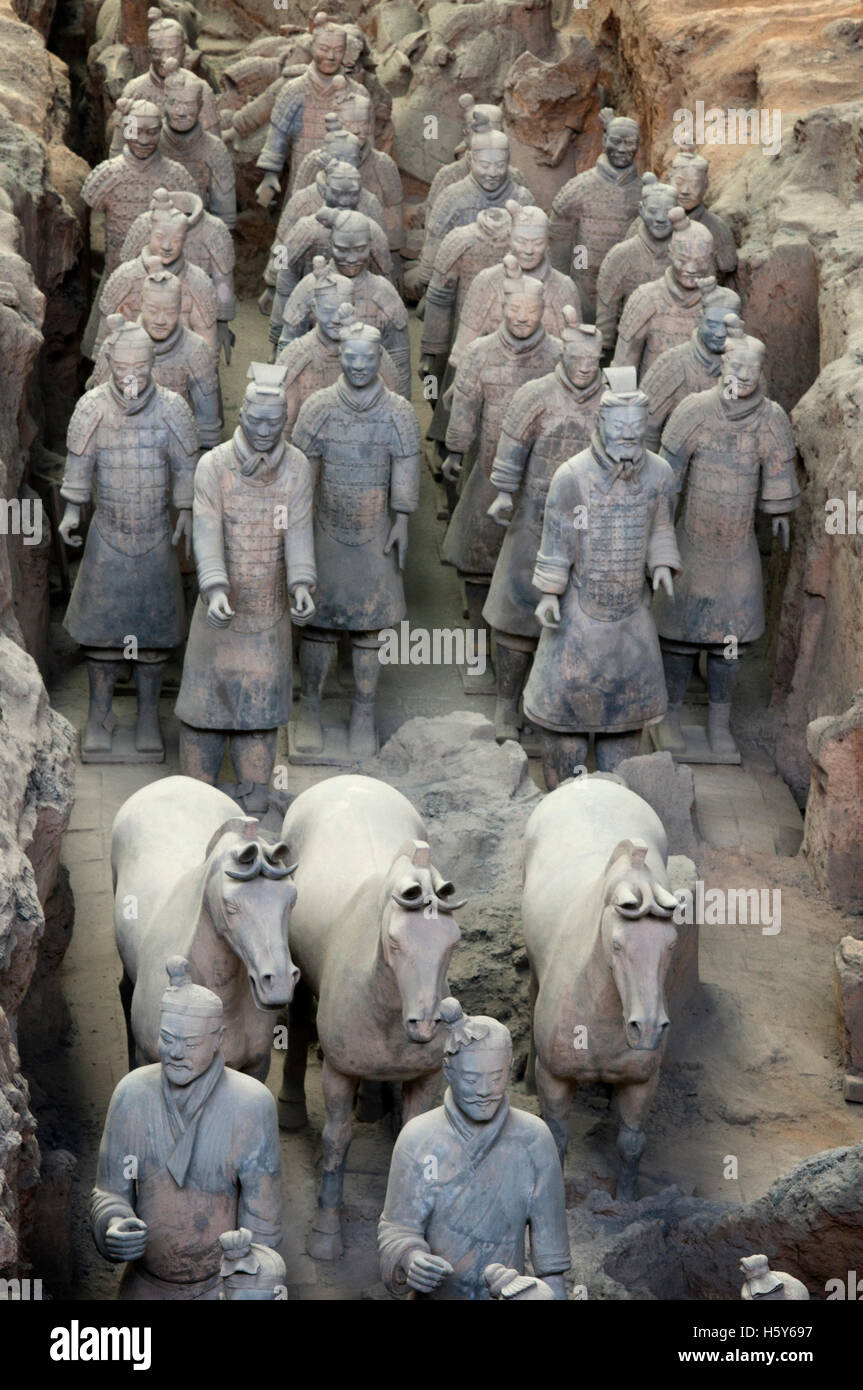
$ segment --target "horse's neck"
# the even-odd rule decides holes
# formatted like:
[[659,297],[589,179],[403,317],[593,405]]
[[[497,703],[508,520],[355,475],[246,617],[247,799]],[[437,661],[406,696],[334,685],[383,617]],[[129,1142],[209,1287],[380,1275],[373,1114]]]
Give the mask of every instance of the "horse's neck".
[[618,996],[606,951],[602,939],[602,922],[605,892],[604,875],[590,892],[584,904],[581,929],[573,930],[568,922],[564,921],[558,934],[556,967],[561,984],[570,990],[573,978],[579,980],[579,993],[595,1009],[602,1007],[606,1002],[617,1004]]
[[216,988],[226,1007],[234,990],[247,990],[246,974],[241,962],[223,937],[217,933],[208,901],[208,889],[210,882],[210,866],[206,865],[199,899],[197,918],[188,947],[187,955],[194,973],[211,983],[210,988]]
[[[395,975],[384,959],[381,937],[380,912],[377,905],[380,900],[380,885],[374,888],[373,909],[369,902],[351,904],[347,916],[350,926],[340,942],[338,956],[351,995],[359,995],[371,1005],[372,1016],[383,1021],[388,1015],[401,1015],[401,999]],[[374,922],[374,934],[368,931],[368,922]]]

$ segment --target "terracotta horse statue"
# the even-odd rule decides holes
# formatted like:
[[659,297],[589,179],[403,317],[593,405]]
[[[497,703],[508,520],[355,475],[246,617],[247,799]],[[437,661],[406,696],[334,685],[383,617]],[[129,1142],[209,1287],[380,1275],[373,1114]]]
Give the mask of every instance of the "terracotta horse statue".
[[178,954],[189,960],[193,981],[214,990],[223,1000],[226,1031],[223,1047],[226,1065],[266,1080],[276,1015],[292,998],[299,976],[289,949],[289,925],[297,894],[286,844],[269,844],[260,838],[257,820],[244,816],[240,807],[217,788],[192,778],[173,775],[142,788],[123,804],[113,824],[111,858],[115,897],[115,937],[125,972],[119,989],[126,1017],[131,1066],[158,1061],[159,1020],[167,957]]
[[666,834],[658,816],[644,800],[618,782],[586,774],[551,791],[533,813],[526,828],[523,927],[530,967],[536,1085],[542,1116],[551,1129],[563,1162],[568,1138],[568,1117],[572,1096],[579,1082],[603,1081],[616,1087],[620,1119],[617,1147],[620,1158],[617,1197],[633,1201],[640,1158],[645,1145],[644,1123],[658,1084],[669,1024],[664,988],[678,934],[671,917],[678,901],[668,887]]
[[335,1259],[343,1252],[340,1216],[345,1163],[352,1134],[352,1107],[360,1080],[401,1082],[404,1122],[436,1105],[446,1029],[441,1028],[441,999],[447,997],[446,974],[460,932],[452,914],[459,907],[453,886],[432,864],[425,828],[417,811],[401,793],[376,779],[356,774],[331,778],[299,794],[285,816],[282,833],[300,857],[297,873],[298,905],[292,921],[292,946],[303,976],[290,1009],[288,1047],[279,1109],[282,1128],[299,1129],[306,1121],[304,1085],[312,995],[317,998],[316,1030],[323,1055],[323,1090],[326,1114],[323,1136],[323,1176],[309,1250],[316,1259]]

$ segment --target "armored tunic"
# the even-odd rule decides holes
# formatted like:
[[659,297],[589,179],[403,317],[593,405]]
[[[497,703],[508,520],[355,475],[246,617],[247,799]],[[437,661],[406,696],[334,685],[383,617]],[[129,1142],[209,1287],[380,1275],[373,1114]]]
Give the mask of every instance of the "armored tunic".
[[527,383],[517,391],[505,413],[490,479],[493,489],[513,495],[514,508],[495,567],[491,587],[483,612],[488,624],[500,632],[538,639],[540,630],[535,611],[539,596],[531,581],[541,540],[546,497],[553,474],[564,461],[588,447],[595,425],[602,391],[602,375],[584,389],[574,386],[560,362],[551,374]]
[[[284,244],[294,226],[303,218],[314,215],[325,203],[325,178],[322,172],[311,184],[297,187],[285,204],[280,215],[273,245],[264,278],[266,283],[272,285],[276,283],[275,249],[277,245]],[[385,225],[383,210],[377,198],[361,187],[357,210],[383,229]]]
[[[378,328],[384,345],[396,367],[400,394],[409,400],[411,392],[410,365],[410,349],[407,311],[398,293],[388,280],[364,268],[353,280],[355,309],[358,320]],[[314,290],[316,281],[313,273],[305,276],[293,290],[285,306],[281,332],[278,345],[280,351],[293,339],[309,331],[314,325]],[[338,268],[331,260],[328,267],[338,274]]]
[[660,277],[670,263],[670,251],[671,239],[657,240],[651,236],[640,217],[634,234],[612,247],[605,257],[600,268],[597,283],[596,327],[602,332],[604,346],[610,350],[615,341],[620,313],[635,289]]
[[391,512],[409,514],[417,509],[419,488],[420,446],[419,426],[412,406],[377,380],[369,387],[357,391],[341,375],[336,384],[315,393],[302,404],[293,433],[293,442],[309,459],[315,478],[314,530],[318,577],[314,625],[318,628],[369,632],[396,625],[406,614],[402,575],[394,546],[388,555],[383,553],[392,525]]
[[96,166],[87,177],[81,189],[82,200],[94,211],[105,213],[105,258],[103,285],[122,259],[121,249],[133,221],[143,212],[148,210],[152,196],[158,188],[195,193],[195,184],[186,169],[158,149],[145,159],[138,159],[124,146],[120,154]]
[[473,222],[484,208],[498,207],[504,209],[508,200],[513,200],[524,206],[532,205],[535,201],[529,189],[513,181],[511,173],[500,188],[492,192],[484,191],[469,171],[467,176],[446,188],[427,217],[419,274],[422,284],[428,284],[431,278],[438,251],[444,238],[453,228]]
[[628,475],[606,455],[597,430],[589,448],[563,463],[554,474],[547,497],[542,537],[532,584],[539,592],[560,595],[560,626],[542,629],[532,669],[524,694],[525,714],[540,727],[563,733],[620,733],[661,721],[668,704],[660,650],[650,606],[650,579],[659,565],[681,570],[673,526],[674,475],[665,460],[649,451]]
[[[425,202],[425,218],[427,226],[431,212],[440,196],[444,191],[470,174],[471,170],[469,149],[464,149],[458,157],[449,163],[439,167],[432,180]],[[520,171],[511,165],[510,176],[514,183],[523,184],[524,179]]]
[[[286,439],[290,439],[300,408],[305,400],[316,391],[335,384],[341,374],[340,341],[329,338],[316,324],[309,332],[287,344],[278,355],[277,362],[287,368],[283,384],[287,399]],[[398,374],[390,356],[384,348],[381,355],[380,378],[390,391],[397,391]]]
[[788,416],[778,404],[765,398],[760,389],[747,398],[726,401],[720,384],[684,399],[675,409],[663,433],[662,451],[673,467],[677,491],[684,493],[676,531],[684,570],[672,600],[657,594],[654,609],[658,631],[663,638],[706,645],[725,642],[730,634],[742,643],[756,640],[764,630],[762,572],[754,525],[756,507],[771,516],[789,514],[799,505],[799,489],[794,466],[795,446]]
[[426,304],[422,330],[421,350],[423,354],[438,356],[448,353],[458,327],[465,299],[474,279],[481,271],[500,262],[509,249],[510,227],[509,218],[500,216],[500,225],[495,225],[494,217],[489,218],[489,209],[482,209],[475,221],[455,228],[444,237],[437,254],[431,279],[426,292]]
[[169,649],[181,643],[184,633],[184,606],[177,555],[173,546],[169,508],[190,509],[198,443],[194,420],[187,404],[169,389],[153,384],[133,401],[121,397],[110,381],[84,394],[74,410],[67,434],[68,458],[60,495],[77,506],[90,502],[95,486],[96,506],[63,626],[81,646],[120,649],[134,635],[140,648]]
[[[202,200],[197,194],[172,193],[173,202],[187,215],[188,228],[183,250],[184,261],[202,268],[215,287],[218,303],[217,318],[221,321],[231,321],[235,315],[234,271],[235,263],[235,249],[232,235],[222,220],[205,211]],[[134,259],[149,245],[152,223],[152,214],[149,210],[136,217],[124,241],[120,255],[121,264]]]
[[[539,1277],[566,1273],[571,1264],[561,1166],[550,1130],[539,1117],[511,1107],[506,1097],[489,1123],[474,1123],[457,1108],[448,1089],[443,1105],[410,1120],[398,1136],[391,1160],[385,1204],[377,1232],[383,1282],[394,1295],[407,1291],[407,1270],[411,1257],[418,1252],[433,1253],[450,1262],[454,1271],[439,1288],[422,1297],[437,1301],[468,1300],[491,1301],[482,1271],[492,1262],[524,1272],[525,1234],[529,1232],[531,1263]],[[429,1178],[429,1157],[435,1158],[434,1176]]]
[[[292,292],[304,277],[310,274],[314,257],[320,254],[329,260],[331,250],[332,230],[317,220],[317,216],[311,215],[302,218],[291,227],[283,241],[280,259],[281,265],[276,274],[274,299],[271,311],[270,341],[279,341],[285,306]],[[376,222],[370,222],[371,242],[369,265],[372,273],[388,278],[392,271],[392,261],[383,229]]]
[[[293,191],[300,166],[305,156],[322,145],[327,132],[325,116],[332,111],[334,90],[331,78],[323,78],[311,61],[301,75],[285,82],[273,104],[266,143],[256,162],[258,168],[281,175],[287,159],[291,158],[286,197]],[[351,79],[346,79],[348,89],[363,95],[363,88]]]
[[[100,1145],[96,1181],[90,1200],[90,1222],[97,1249],[107,1257],[106,1234],[111,1219],[137,1217],[148,1223],[147,1244],[142,1260],[126,1266],[119,1298],[134,1301],[176,1297],[216,1301],[219,1295],[220,1233],[243,1226],[252,1231],[254,1241],[275,1248],[281,1241],[281,1161],[275,1102],[265,1086],[253,1078],[225,1066],[218,1054],[204,1074],[183,1087],[168,1082],[159,1063],[140,1067],[124,1076],[113,1092]],[[129,1154],[137,1159],[137,1175],[130,1178]]]
[[[180,720],[196,728],[240,730],[272,729],[289,722],[292,696],[292,642],[288,591],[300,583],[315,588],[316,576],[312,534],[312,491],[309,464],[297,448],[283,444],[265,456],[256,456],[239,426],[232,438],[202,457],[195,474],[194,540],[200,596],[192,618],[176,711]],[[207,622],[207,603],[214,588],[225,587],[235,615],[226,628],[215,629]]]
[[[499,262],[477,274],[467,294],[460,314],[458,331],[450,357],[451,364],[457,368],[468,345],[478,337],[493,333],[503,320],[505,272],[503,264]],[[568,305],[575,308],[581,320],[581,305],[578,291],[569,277],[554,269],[546,258],[538,267],[525,273],[543,283],[544,289],[543,326],[550,335],[559,336],[567,324],[562,310]]]
[[640,378],[665,350],[686,341],[697,324],[702,306],[700,291],[681,288],[673,276],[672,267],[668,266],[661,278],[640,286],[631,295],[620,318],[617,345],[613,361],[615,366],[635,366]]
[[[162,342],[153,340],[154,357],[152,372],[153,381],[181,396],[191,408],[194,416],[201,449],[211,449],[220,442],[222,422],[220,416],[218,373],[211,348],[200,336],[178,323],[173,333]],[[111,371],[107,347],[103,344],[86,387],[87,391],[110,380]]]
[[[125,85],[121,94],[122,98],[147,101],[157,106],[160,113],[164,113],[166,102],[165,82],[151,67],[144,73],[131,78]],[[220,131],[220,115],[216,95],[205,81],[189,70],[185,79],[188,83],[190,76],[199,81],[204,93],[200,116],[200,122],[204,130],[218,136]],[[120,152],[123,144],[122,119],[116,118],[110,150],[111,157]]]
[[560,340],[547,334],[542,326],[526,340],[515,339],[502,322],[496,332],[475,340],[467,349],[455,376],[452,410],[446,436],[447,451],[465,455],[473,442],[478,441],[475,463],[467,477],[443,540],[442,559],[465,574],[490,579],[503,539],[503,528],[486,514],[497,493],[489,480],[504,416],[516,390],[526,382],[546,375],[554,369],[563,351]]
[[[736,271],[738,263],[736,244],[730,227],[724,220],[701,204],[686,213],[690,222],[700,222],[713,235],[717,268],[721,277],[726,279]],[[639,226],[643,225],[639,216],[630,227],[628,235],[634,236]]]
[[654,451],[658,450],[663,429],[667,420],[675,408],[687,395],[704,391],[716,385],[721,372],[721,356],[707,351],[700,339],[698,330],[694,329],[687,341],[665,350],[643,376],[641,386],[649,398],[646,446]]
[[[180,280],[182,289],[181,322],[205,340],[216,362],[218,351],[217,326],[218,301],[215,288],[204,271],[182,257],[165,268]],[[140,312],[142,288],[149,272],[142,253],[137,258],[118,267],[106,284],[101,297],[101,318],[95,344],[97,352],[104,341],[107,317],[111,314],[121,314],[128,320],[136,320]]]
[[[612,246],[627,236],[627,230],[637,213],[642,191],[639,175],[634,164],[621,171],[612,168],[605,154],[601,154],[593,167],[577,175],[564,184],[553,200],[550,231],[552,264],[565,273],[572,273],[581,295],[584,310],[592,316],[595,311],[597,280],[602,261]],[[586,248],[586,267],[572,270],[572,254],[575,244]]]
[[228,228],[234,228],[237,220],[236,179],[232,157],[221,138],[206,131],[199,122],[189,132],[176,132],[165,121],[160,139],[160,147],[166,156],[181,164],[192,177],[197,191],[208,211],[222,220]]

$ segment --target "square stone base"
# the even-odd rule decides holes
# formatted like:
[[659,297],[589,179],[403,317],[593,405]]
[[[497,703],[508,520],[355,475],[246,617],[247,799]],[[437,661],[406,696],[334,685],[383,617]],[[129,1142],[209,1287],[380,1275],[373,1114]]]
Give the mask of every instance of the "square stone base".
[[[688,764],[737,765],[741,764],[741,756],[738,750],[727,754],[721,754],[713,751],[708,741],[706,726],[691,724],[681,724],[681,730],[686,746],[683,752],[673,752],[672,756],[675,762]],[[657,739],[657,732],[660,726],[655,724],[648,730],[653,748],[660,751]]]
[[83,746],[84,728],[79,733],[80,760],[84,764],[121,764],[130,765],[159,764],[165,762],[165,750],[150,752],[139,751],[135,746],[136,723],[128,724],[121,721],[113,731],[111,749],[107,751],[91,752],[85,751]]
[[[323,724],[323,749],[319,752],[308,752],[297,750],[294,735],[295,726],[292,720],[288,727],[289,762],[297,766],[352,767],[361,763],[365,759],[359,759],[351,754],[348,747],[348,724]],[[367,756],[375,756],[379,749],[379,741],[376,734],[375,750]]]

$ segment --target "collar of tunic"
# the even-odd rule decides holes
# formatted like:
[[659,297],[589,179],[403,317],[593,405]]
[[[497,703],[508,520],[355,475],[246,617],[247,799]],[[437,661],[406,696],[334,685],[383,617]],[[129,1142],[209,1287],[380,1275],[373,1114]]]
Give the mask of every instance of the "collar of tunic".
[[577,386],[568,377],[561,362],[558,362],[554,370],[555,375],[562,386],[570,395],[574,397],[577,403],[583,402],[593,397],[601,388],[603,384],[602,372],[598,372],[594,380],[584,387]]
[[191,146],[197,143],[204,131],[199,119],[189,131],[183,132],[176,131],[165,121],[163,125],[163,132],[166,142],[181,151],[185,151],[187,146]]
[[225,1063],[221,1053],[217,1053],[205,1072],[185,1086],[178,1086],[168,1080],[163,1069],[161,1090],[175,1147],[164,1165],[179,1187],[183,1188],[193,1154],[199,1119],[206,1103],[223,1075]]
[[763,389],[760,384],[750,396],[727,399],[723,392],[719,389],[720,406],[724,413],[735,422],[744,419],[759,409],[764,400]]
[[655,257],[661,256],[668,246],[670,238],[660,239],[653,237],[643,220],[639,219],[639,225],[636,233],[649,253]]
[[505,1095],[496,1113],[490,1121],[483,1123],[475,1123],[458,1108],[450,1088],[447,1088],[444,1098],[444,1108],[448,1122],[466,1151],[468,1159],[473,1167],[478,1166],[497,1142],[509,1116],[510,1109],[509,1098]]
[[361,388],[356,388],[349,383],[342,373],[337,381],[337,393],[340,401],[352,410],[358,412],[363,412],[369,410],[376,404],[383,393],[384,387],[380,375],[368,386]]
[[637,176],[637,170],[634,162],[623,170],[616,170],[609,162],[606,155],[602,153],[598,158],[594,167],[599,175],[608,181],[620,185],[625,185],[633,181]]
[[254,482],[267,483],[275,476],[283,460],[286,446],[282,439],[272,450],[262,453],[255,450],[245,436],[242,426],[238,425],[232,437],[233,448],[240,465],[240,472],[244,478]]
[[308,64],[306,69],[305,76],[309,82],[316,90],[319,94],[323,95],[329,92],[332,88],[332,78],[325,77],[319,73],[313,61]]
[[183,335],[184,327],[180,319],[167,338],[159,341],[153,339],[154,357],[161,358],[169,356],[179,344]]
[[117,390],[112,377],[109,382],[109,391],[114,404],[126,415],[132,415],[144,409],[150,402],[155,392],[155,382],[151,379],[144,391],[135,396],[127,397]]
[[721,358],[716,354],[708,351],[702,341],[697,328],[692,331],[690,341],[693,355],[707,370],[711,375],[718,376],[721,370]]
[[509,174],[498,190],[490,192],[482,187],[471,170],[469,178],[482,197],[486,206],[498,206],[505,203],[513,194],[513,186]]
[[518,339],[511,334],[503,321],[497,330],[497,337],[504,350],[515,356],[526,354],[532,351],[541,344],[546,336],[546,331],[542,323],[528,338]]
[[693,290],[689,290],[679,285],[674,276],[672,266],[668,265],[663,277],[668,294],[678,303],[687,308],[700,302],[700,291],[697,287]]
[[[169,264],[159,263],[160,268],[180,279],[186,268],[185,254],[181,252],[175,260]],[[153,260],[153,254],[147,246],[142,249],[139,257],[140,263],[144,268],[145,274],[149,274],[149,268],[148,261]]]
[[137,172],[147,169],[158,157],[158,146],[148,155],[143,158],[136,157],[130,150],[128,144],[124,144],[123,148],[121,152],[121,156],[131,168]]

